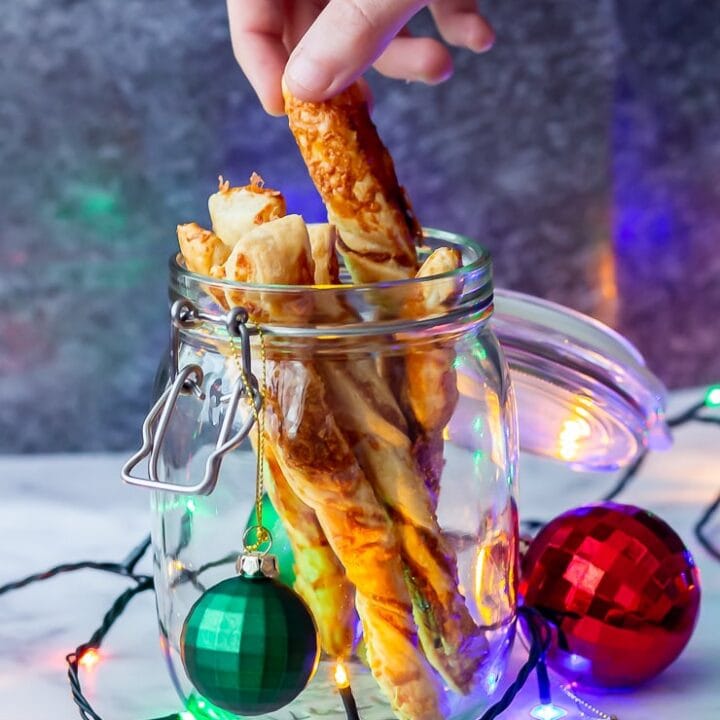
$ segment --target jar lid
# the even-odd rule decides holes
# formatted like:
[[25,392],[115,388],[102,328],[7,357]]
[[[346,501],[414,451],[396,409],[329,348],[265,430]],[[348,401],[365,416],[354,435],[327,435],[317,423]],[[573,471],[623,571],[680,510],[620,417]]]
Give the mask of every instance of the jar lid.
[[658,378],[649,371],[639,351],[618,333],[594,319],[558,304],[513,291],[496,290],[492,323],[508,362],[517,400],[521,450],[565,463],[577,470],[610,471],[627,466],[647,448],[660,449],[670,445],[670,435],[665,422],[666,390]]

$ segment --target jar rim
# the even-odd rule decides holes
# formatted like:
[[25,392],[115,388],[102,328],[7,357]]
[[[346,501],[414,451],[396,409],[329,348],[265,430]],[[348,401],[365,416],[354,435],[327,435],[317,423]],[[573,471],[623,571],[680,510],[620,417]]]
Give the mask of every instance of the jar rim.
[[204,286],[220,290],[226,290],[289,294],[302,292],[323,293],[341,293],[345,292],[360,293],[397,288],[420,287],[433,282],[456,278],[465,284],[466,279],[472,278],[476,280],[482,278],[490,295],[492,291],[492,260],[490,252],[468,236],[434,228],[422,227],[422,237],[424,241],[436,241],[438,247],[445,245],[460,250],[463,256],[463,263],[459,268],[439,274],[389,281],[370,283],[327,285],[302,285],[243,283],[226,279],[212,278],[189,270],[182,261],[182,254],[178,252],[172,255],[169,260],[171,276],[184,277],[197,282],[201,282]]
[[[177,254],[170,259],[170,295],[172,300],[189,299],[205,306],[205,311],[216,315],[218,301],[223,305],[223,298],[231,306],[243,306],[254,323],[267,332],[295,337],[329,333],[346,336],[434,330],[445,325],[449,333],[457,324],[483,322],[491,316],[493,304],[492,266],[490,252],[466,236],[441,230],[424,228],[418,254],[421,264],[436,248],[449,247],[458,251],[462,258],[461,268],[448,272],[424,277],[364,284],[353,284],[340,256],[341,279],[348,282],[337,285],[288,285],[243,283],[212,278],[189,271],[185,266],[181,255]],[[434,298],[429,303],[417,302],[419,298]]]

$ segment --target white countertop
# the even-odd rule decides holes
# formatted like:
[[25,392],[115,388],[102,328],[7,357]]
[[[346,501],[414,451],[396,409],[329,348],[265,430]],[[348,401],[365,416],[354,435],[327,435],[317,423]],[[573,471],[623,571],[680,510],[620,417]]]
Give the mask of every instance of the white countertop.
[[[143,537],[149,525],[148,496],[143,491],[122,486],[118,471],[126,455],[0,456],[0,483],[4,493],[0,509],[0,538],[5,549],[0,571],[0,584],[62,562],[88,559],[118,561]],[[718,720],[720,710],[720,567],[695,542],[691,526],[720,487],[720,428],[696,424],[678,429],[673,449],[652,455],[636,480],[618,500],[647,507],[668,521],[688,544],[701,571],[703,593],[700,620],[690,644],[679,660],[659,677],[634,692],[583,697],[621,720],[671,719]],[[122,578],[84,570],[78,574],[62,576],[0,597],[0,719],[63,720],[79,716],[69,694],[64,657],[72,648],[88,639],[115,597],[128,585]],[[102,662],[83,674],[83,688],[104,720],[147,720],[179,711],[180,704],[169,681],[159,647],[153,594],[140,594],[109,634],[101,651]],[[564,509],[596,500],[612,485],[612,480],[576,476],[527,460],[521,467],[521,513],[546,519]],[[532,677],[521,697],[503,716],[509,720],[529,718],[528,711],[537,702],[535,681]],[[699,396],[698,391],[675,398],[672,407],[680,409]],[[720,544],[720,519],[713,524],[715,542]],[[570,710],[570,703],[557,691],[555,700]],[[521,661],[524,653],[516,646],[513,663]],[[149,572],[147,558],[139,568]],[[569,717],[581,717],[572,710]]]

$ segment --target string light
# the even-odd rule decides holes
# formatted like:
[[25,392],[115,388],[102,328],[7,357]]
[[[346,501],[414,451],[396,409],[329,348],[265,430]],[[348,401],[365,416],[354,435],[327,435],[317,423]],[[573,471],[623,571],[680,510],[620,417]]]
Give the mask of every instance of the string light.
[[345,712],[348,720],[359,720],[359,716],[357,706],[351,690],[349,678],[344,662],[342,660],[338,660],[335,666],[334,679],[344,706]]
[[[155,588],[152,576],[135,573],[135,568],[150,546],[151,540],[148,535],[119,563],[88,561],[62,564],[45,571],[0,586],[0,595],[52,578],[58,575],[84,569],[98,570],[126,577],[136,583],[118,596],[104,617],[102,623],[87,642],[80,645],[67,656],[68,676],[73,698],[83,720],[102,720],[82,693],[80,682],[79,669],[89,670],[102,659],[98,649],[104,638],[130,602],[138,594]],[[537,670],[541,703],[530,710],[530,715],[537,720],[557,720],[567,715],[566,711],[552,702],[549,696],[549,683],[543,658],[551,640],[547,623],[538,612],[530,608],[520,607],[517,614],[527,622],[530,638],[528,658],[500,700],[488,709],[479,720],[491,720],[500,716],[510,705],[533,671]],[[668,426],[676,427],[691,420],[720,426],[720,418],[701,414],[702,408],[720,408],[720,385],[714,385],[707,389],[703,399],[668,421]],[[720,494],[704,511],[694,530],[697,537],[709,554],[720,561],[720,550],[704,534],[704,530],[720,507]],[[193,499],[188,499],[181,525],[181,537],[173,559],[173,568],[179,570],[182,563],[176,556],[190,543],[192,520],[197,505]],[[617,720],[616,716],[604,713],[575,695],[570,686],[560,687],[568,698],[574,702],[581,715],[588,717],[583,710],[589,710],[597,718],[604,720]],[[637,473],[647,453],[643,453],[625,473],[612,493],[613,497],[621,491]],[[206,569],[223,564],[229,559],[223,558],[206,565],[191,573],[185,567],[179,574],[180,578],[197,584],[197,576]],[[344,688],[349,692],[350,686],[345,667],[340,661],[336,670],[336,683],[341,696]],[[188,710],[172,714],[155,720],[192,720],[195,716],[188,703]],[[196,708],[206,716],[209,709],[204,701],[197,699]],[[523,524],[537,528],[545,523],[529,520]],[[359,720],[359,716],[347,714],[350,720]]]
[[578,696],[574,691],[575,683],[567,683],[569,684],[559,686],[561,690],[569,699],[573,701],[581,717],[587,717],[596,718],[596,720],[618,720],[617,716],[613,714],[609,714],[597,708]]

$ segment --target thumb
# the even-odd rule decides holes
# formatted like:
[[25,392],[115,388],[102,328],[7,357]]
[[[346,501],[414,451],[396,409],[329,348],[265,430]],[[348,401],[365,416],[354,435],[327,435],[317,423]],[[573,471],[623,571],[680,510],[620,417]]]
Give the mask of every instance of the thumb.
[[320,101],[340,92],[369,68],[412,16],[427,3],[420,0],[331,0],[308,30],[292,54],[285,69],[285,81],[291,93],[302,100]]

